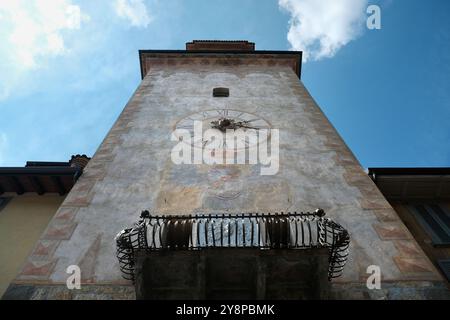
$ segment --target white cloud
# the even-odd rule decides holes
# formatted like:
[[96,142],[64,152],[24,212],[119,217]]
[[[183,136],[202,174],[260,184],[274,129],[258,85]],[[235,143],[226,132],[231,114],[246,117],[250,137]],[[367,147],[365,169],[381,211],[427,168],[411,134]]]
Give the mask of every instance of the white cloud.
[[279,6],[289,12],[291,16],[287,38],[293,50],[301,50],[305,61],[333,57],[338,51],[341,48],[358,36],[364,23],[366,15],[367,0],[279,0]]
[[0,0],[0,101],[5,100],[18,88],[28,74],[47,62],[48,58],[62,55],[68,53],[71,48],[67,44],[69,36],[73,36],[73,32],[81,28],[82,23],[89,20],[89,16],[81,12],[80,6],[72,4],[72,0]]
[[122,18],[129,20],[132,26],[141,27],[147,27],[150,23],[152,19],[148,12],[147,8],[143,1],[144,0],[116,0],[114,7],[117,15]]
[[0,22],[4,30],[0,35],[1,40],[7,42],[11,60],[15,61],[17,65],[25,69],[39,66],[37,61],[40,57],[61,55],[67,51],[64,40],[63,31],[80,29],[81,22],[89,19],[89,17],[81,12],[80,7],[72,4],[71,0],[0,0]]

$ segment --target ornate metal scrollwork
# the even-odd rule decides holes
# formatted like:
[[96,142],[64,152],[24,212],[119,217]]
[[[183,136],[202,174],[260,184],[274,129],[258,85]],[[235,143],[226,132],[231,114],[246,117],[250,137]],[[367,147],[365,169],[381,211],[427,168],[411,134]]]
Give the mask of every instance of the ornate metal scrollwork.
[[347,258],[350,239],[348,232],[341,226],[330,219],[326,218],[323,210],[319,209],[314,213],[248,214],[233,215],[229,214],[160,216],[152,215],[147,211],[143,211],[140,219],[133,228],[129,228],[122,231],[116,236],[117,252],[120,268],[125,279],[134,280],[135,251],[144,250],[149,252],[159,250],[196,250],[225,247],[238,248],[273,249],[294,249],[329,248],[329,259],[328,280],[338,277],[342,274]]

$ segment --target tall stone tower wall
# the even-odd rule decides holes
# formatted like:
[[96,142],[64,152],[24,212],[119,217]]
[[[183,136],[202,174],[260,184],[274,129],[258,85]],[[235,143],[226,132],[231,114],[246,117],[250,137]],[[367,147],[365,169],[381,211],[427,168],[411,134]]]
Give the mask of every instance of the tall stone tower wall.
[[[311,211],[320,208],[349,231],[351,238],[350,255],[343,276],[333,281],[330,298],[403,298],[414,297],[425,298],[441,291],[442,279],[389,204],[378,190],[306,89],[296,73],[299,68],[292,60],[276,54],[270,55],[255,52],[253,56],[221,53],[202,54],[168,53],[140,55],[145,77],[87,166],[84,172],[54,217],[7,293],[11,297],[36,299],[55,298],[134,298],[133,285],[122,278],[116,258],[114,236],[124,228],[133,225],[144,208],[160,214],[172,214],[206,212],[264,212]],[[169,155],[175,143],[170,138],[176,122],[190,114],[210,109],[236,109],[261,116],[280,132],[280,168],[275,176],[261,176],[258,165],[174,165]],[[382,276],[382,290],[367,290],[365,284],[369,265],[379,265]],[[81,266],[82,290],[68,290],[66,268],[71,265]],[[229,98],[214,98],[212,92],[213,87],[227,87],[231,92]],[[233,190],[235,197],[220,196]]]

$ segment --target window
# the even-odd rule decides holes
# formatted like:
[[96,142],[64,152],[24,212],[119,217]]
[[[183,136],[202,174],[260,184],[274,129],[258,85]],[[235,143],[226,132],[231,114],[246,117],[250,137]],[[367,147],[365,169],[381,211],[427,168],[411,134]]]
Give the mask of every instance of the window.
[[213,89],[213,96],[216,97],[228,97],[229,95],[229,88],[218,87]]
[[430,236],[434,245],[438,246],[441,245],[450,245],[450,214],[444,207],[437,204],[415,204],[412,211],[418,221]]
[[450,282],[450,260],[446,259],[448,260],[438,260],[438,264],[444,274],[449,282]]

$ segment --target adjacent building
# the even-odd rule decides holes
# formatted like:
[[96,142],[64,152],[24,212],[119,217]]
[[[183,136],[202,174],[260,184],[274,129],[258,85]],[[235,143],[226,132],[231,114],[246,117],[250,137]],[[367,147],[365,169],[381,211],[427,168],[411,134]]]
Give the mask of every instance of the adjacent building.
[[[0,263],[0,296],[4,293],[10,282],[14,279],[39,238],[73,186],[82,173],[85,166],[90,159],[84,155],[74,155],[69,162],[56,162],[28,161],[25,167],[6,167],[0,168]],[[43,246],[36,248],[39,252],[44,252],[49,248]]]
[[369,175],[397,213],[414,237],[417,242],[446,280],[450,282],[450,168],[369,168]]

